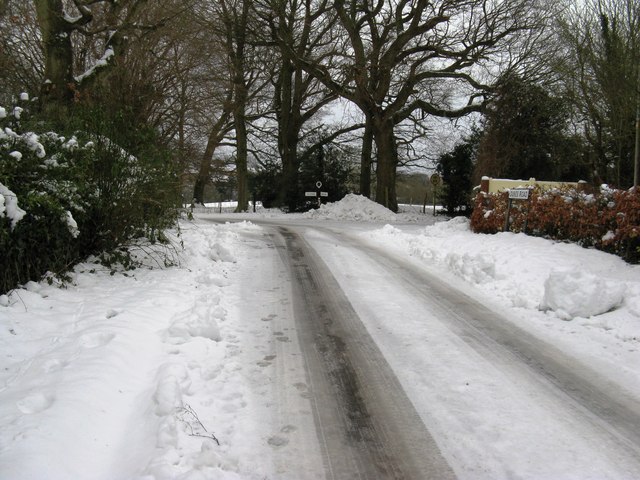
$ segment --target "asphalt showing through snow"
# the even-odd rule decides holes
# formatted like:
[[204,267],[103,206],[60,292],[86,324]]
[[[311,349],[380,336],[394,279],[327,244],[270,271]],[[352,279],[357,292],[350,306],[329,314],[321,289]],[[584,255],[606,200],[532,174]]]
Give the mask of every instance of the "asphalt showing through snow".
[[316,407],[316,425],[323,449],[323,454],[328,479],[447,479],[455,477],[400,385],[397,379],[359,319],[332,275],[317,255],[299,235],[290,229],[281,226],[272,236],[283,260],[290,268],[294,289],[294,309],[301,347],[306,360]]

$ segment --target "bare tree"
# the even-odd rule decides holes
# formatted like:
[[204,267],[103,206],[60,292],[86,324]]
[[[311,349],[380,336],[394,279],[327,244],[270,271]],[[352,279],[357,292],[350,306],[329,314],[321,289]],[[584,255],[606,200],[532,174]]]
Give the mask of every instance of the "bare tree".
[[297,57],[305,57],[313,53],[319,55],[322,50],[327,51],[327,34],[333,27],[332,21],[326,14],[328,0],[317,2],[310,0],[256,0],[257,13],[271,35],[263,37],[264,43],[272,46],[276,57],[273,74],[273,105],[278,127],[277,140],[282,166],[282,187],[278,204],[287,205],[290,211],[294,211],[299,203],[299,195],[298,176],[301,156],[298,151],[298,146],[304,135],[303,127],[314,119],[323,108],[337,98],[336,93],[328,89],[314,77],[308,74],[296,60]]
[[324,83],[328,88],[357,105],[367,120],[377,151],[376,201],[395,211],[397,207],[395,184],[398,161],[397,143],[394,134],[395,127],[415,113],[424,116],[457,118],[482,109],[484,94],[500,72],[522,61],[522,52],[530,46],[521,39],[529,38],[540,25],[539,3],[528,0],[506,0],[499,2],[488,0],[333,0],[327,14],[336,14],[342,34],[334,39],[333,55],[341,60],[328,63],[324,60],[325,54],[319,57],[310,53],[298,59],[304,69]]
[[232,141],[235,147],[235,158],[238,204],[237,211],[247,211],[249,198],[248,177],[248,166],[250,123],[256,116],[252,105],[268,81],[263,76],[264,67],[256,49],[251,28],[254,22],[252,0],[220,0],[201,3],[198,12],[200,25],[206,28],[211,40],[219,45],[221,62],[205,57],[204,62],[213,62],[218,64],[219,91],[224,93],[224,99],[218,103],[217,113],[212,116],[206,149],[202,157],[194,197],[199,201],[204,184],[209,181],[210,165],[215,149],[222,144],[228,134],[233,133]]
[[609,182],[625,188],[633,184],[633,160],[635,141],[636,106],[640,100],[640,4],[633,0],[586,0],[574,3],[561,20],[561,30],[566,54],[564,67],[561,71],[565,86],[565,95],[573,101],[586,138],[592,148],[592,163],[596,181]]
[[0,13],[0,55],[0,96],[5,101],[9,101],[12,96],[19,92],[25,91],[35,95],[39,90],[44,73],[44,63],[43,48],[33,3],[12,1],[6,0]]
[[[161,5],[145,0],[32,0],[36,10],[40,38],[43,46],[44,68],[40,98],[42,105],[52,111],[61,108],[62,112],[75,103],[104,103],[111,98],[114,103],[126,104],[127,100],[138,99],[136,84],[148,87],[157,70],[162,71],[157,56],[166,51],[167,40],[180,24],[174,20],[189,7],[188,2],[168,1]],[[149,86],[149,92],[143,92],[145,100],[153,95]],[[142,103],[144,107],[150,109],[153,102]],[[118,93],[129,94],[128,98],[117,97]]]
[[[44,50],[45,68],[41,96],[42,101],[49,104],[64,105],[70,104],[74,97],[77,84],[89,78],[89,75],[78,79],[74,76],[74,46],[72,35],[79,32],[84,35],[92,35],[110,28],[112,32],[109,44],[103,53],[102,60],[105,65],[116,53],[120,54],[126,38],[126,31],[132,27],[132,21],[139,9],[145,4],[147,0],[133,0],[122,2],[114,0],[75,0],[68,6],[61,0],[34,0]],[[100,25],[96,30],[92,29],[95,11],[108,8],[107,25]]]

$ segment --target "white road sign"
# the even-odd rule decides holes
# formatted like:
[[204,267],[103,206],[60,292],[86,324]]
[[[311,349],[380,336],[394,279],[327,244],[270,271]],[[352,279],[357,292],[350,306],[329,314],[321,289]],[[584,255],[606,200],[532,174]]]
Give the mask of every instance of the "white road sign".
[[529,189],[527,188],[513,188],[509,190],[509,199],[521,200],[525,200],[529,198]]

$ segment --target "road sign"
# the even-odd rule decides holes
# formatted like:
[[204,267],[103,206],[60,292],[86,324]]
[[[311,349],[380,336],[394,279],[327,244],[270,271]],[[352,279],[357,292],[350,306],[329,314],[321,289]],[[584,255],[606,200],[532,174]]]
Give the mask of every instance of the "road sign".
[[441,177],[437,174],[432,174],[430,178],[431,185],[438,186],[441,184]]
[[[513,200],[529,200],[530,198],[530,189],[526,187],[519,188],[513,188],[508,190],[508,200],[504,231],[509,231],[510,225],[510,213],[512,206]],[[527,215],[526,215],[523,229],[523,233],[526,233],[526,230],[528,221],[530,202],[531,201],[527,202]]]
[[315,197],[317,195],[316,192],[310,191],[306,191],[305,193],[305,197]]
[[529,188],[511,188],[513,189],[509,189],[509,199],[518,200],[527,200],[529,197]]
[[319,190],[322,186],[322,182],[321,181],[317,181],[316,184],[316,186]]
[[328,192],[320,192],[320,196],[323,197],[328,197]]

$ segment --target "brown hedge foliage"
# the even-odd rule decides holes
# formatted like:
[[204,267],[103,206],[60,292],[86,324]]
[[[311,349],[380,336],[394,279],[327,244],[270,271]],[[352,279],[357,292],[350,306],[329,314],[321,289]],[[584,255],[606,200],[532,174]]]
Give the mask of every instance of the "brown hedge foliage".
[[[640,263],[640,189],[626,191],[614,190],[605,187],[597,194],[588,194],[572,189],[560,189],[543,191],[537,187],[531,190],[530,201],[514,201],[509,214],[510,220],[510,231],[580,244],[585,247],[593,247],[616,254],[633,263]],[[508,194],[504,192],[493,194],[479,192],[475,199],[474,209],[471,218],[471,229],[477,233],[496,233],[504,230],[508,203]]]

